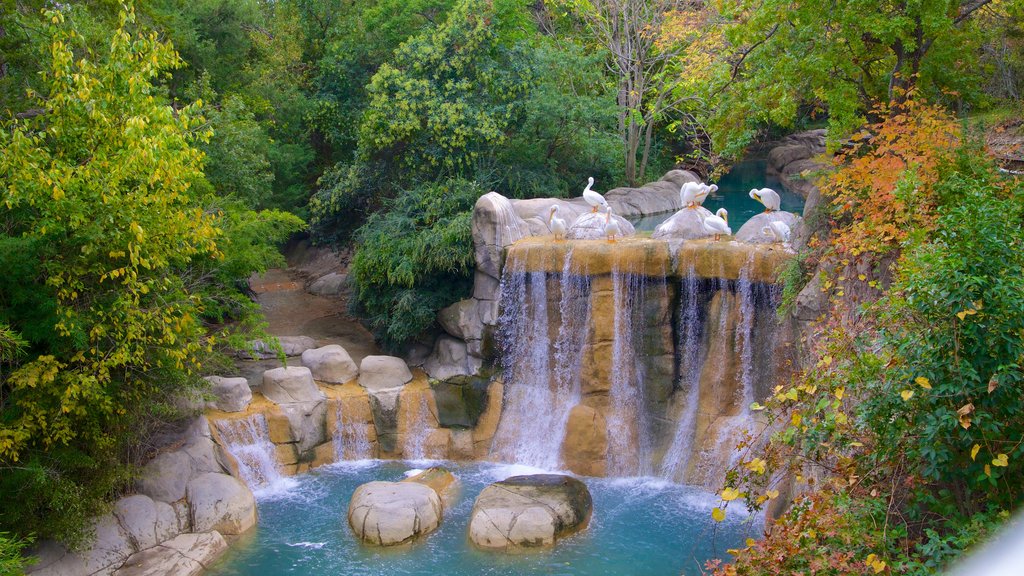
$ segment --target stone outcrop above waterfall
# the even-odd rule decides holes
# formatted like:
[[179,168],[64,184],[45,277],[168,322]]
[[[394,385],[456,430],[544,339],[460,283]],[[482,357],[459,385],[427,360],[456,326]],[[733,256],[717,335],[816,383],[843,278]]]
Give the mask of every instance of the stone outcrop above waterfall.
[[[499,318],[499,289],[504,250],[525,237],[550,235],[547,220],[551,204],[558,204],[562,218],[571,223],[591,209],[582,198],[511,200],[494,191],[480,197],[474,207],[472,225],[475,266],[472,297],[440,312],[438,321],[448,335],[465,343],[466,362],[461,361],[462,347],[453,347],[450,343],[436,344],[432,353],[431,376],[441,379],[464,371],[476,375],[482,366],[492,359],[494,330]],[[637,188],[615,188],[603,194],[616,215],[626,217],[660,213],[681,208],[679,190],[684,183],[701,181],[689,171],[671,170],[659,180]],[[631,224],[619,222],[623,235],[633,228]],[[604,239],[603,222],[600,237]]]
[[[602,240],[607,239],[608,235],[606,231],[606,212],[587,212],[576,218],[567,231],[566,238],[572,240]],[[615,239],[636,236],[635,227],[623,217],[613,213],[610,218],[615,221],[619,231]]]
[[303,366],[308,367],[314,380],[330,384],[343,384],[355,379],[358,375],[359,371],[358,367],[349,354],[342,346],[334,344],[304,351],[301,355]]
[[571,476],[548,474],[516,476],[486,487],[477,498],[472,509],[469,527],[469,538],[477,546],[487,550],[508,551],[553,546],[557,540],[585,529],[592,514],[592,498],[585,484]]
[[701,206],[690,208],[684,208],[657,226],[650,238],[659,239],[689,240],[714,236],[706,230],[703,224],[705,218],[713,214]]
[[239,412],[245,410],[252,398],[252,393],[246,378],[241,377],[231,378],[216,376],[209,376],[205,378],[211,385],[211,392],[216,399],[210,403],[213,408],[226,412]]
[[772,222],[780,222],[788,226],[791,232],[791,241],[797,237],[802,218],[793,213],[785,211],[761,212],[748,220],[735,235],[736,240],[747,243],[762,244],[780,243],[779,239],[773,234],[765,233],[764,228],[768,227]]
[[440,497],[432,487],[416,482],[390,482],[376,481],[361,485],[355,491],[349,503],[347,516],[349,525],[357,537],[368,543],[383,546],[390,546],[410,542],[435,530],[440,524],[443,512],[443,505]]
[[412,380],[413,376],[406,363],[400,358],[391,356],[371,355],[364,358],[360,365],[359,384],[372,393],[383,390],[402,386]]
[[525,271],[559,274],[565,269],[567,252],[573,252],[570,273],[597,276],[619,272],[637,274],[660,278],[688,276],[691,268],[697,277],[736,280],[744,270],[748,279],[757,282],[775,282],[782,265],[793,257],[792,253],[778,246],[749,244],[732,241],[707,239],[692,240],[675,245],[669,242],[640,238],[629,238],[614,242],[549,242],[542,238],[529,238],[516,243],[509,251],[509,258],[518,259]]
[[442,335],[437,339],[432,354],[424,361],[423,370],[432,378],[443,381],[459,376],[468,376],[478,373],[483,363],[482,359],[469,353],[469,347],[466,341],[447,335]]
[[323,399],[323,395],[315,383],[310,369],[303,366],[290,366],[271,369],[264,372],[262,391],[263,395],[275,403],[284,404],[302,402],[315,402]]

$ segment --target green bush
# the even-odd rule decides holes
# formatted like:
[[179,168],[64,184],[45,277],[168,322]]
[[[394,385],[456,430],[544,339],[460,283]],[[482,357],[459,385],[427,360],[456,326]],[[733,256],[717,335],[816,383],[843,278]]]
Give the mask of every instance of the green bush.
[[372,215],[357,233],[357,248],[349,272],[355,289],[354,311],[368,321],[378,339],[387,347],[394,348],[414,338],[430,327],[438,310],[468,295],[471,284],[471,268],[473,261],[471,230],[472,207],[485,190],[477,183],[461,179],[452,179],[404,191],[382,211]]

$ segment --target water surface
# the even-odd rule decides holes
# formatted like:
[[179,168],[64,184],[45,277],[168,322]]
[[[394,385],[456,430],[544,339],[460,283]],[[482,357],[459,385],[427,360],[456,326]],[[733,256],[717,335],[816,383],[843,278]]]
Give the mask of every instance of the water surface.
[[360,463],[338,463],[295,478],[296,482],[282,491],[258,496],[259,523],[255,533],[244,538],[206,574],[215,576],[299,574],[311,576],[368,575],[650,575],[698,574],[706,558],[726,557],[725,549],[739,547],[746,537],[756,537],[763,527],[759,518],[739,514],[739,506],[730,507],[727,521],[717,524],[710,519],[710,511],[719,501],[707,492],[651,478],[629,479],[583,478],[594,499],[594,513],[588,530],[559,542],[554,550],[513,555],[476,550],[465,536],[474,499],[486,485],[512,475],[537,472],[523,467],[485,463],[447,465],[461,479],[462,487],[457,501],[447,509],[441,527],[420,542],[390,550],[359,544],[346,522],[347,504],[357,485],[373,480],[400,480],[409,468],[426,465],[422,462],[368,461]]

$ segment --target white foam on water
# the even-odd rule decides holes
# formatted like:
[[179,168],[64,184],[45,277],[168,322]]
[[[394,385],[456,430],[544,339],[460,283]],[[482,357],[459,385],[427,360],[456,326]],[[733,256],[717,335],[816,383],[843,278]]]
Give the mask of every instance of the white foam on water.
[[413,468],[404,472],[403,475],[408,478],[424,472],[424,469],[417,468]]
[[292,547],[299,547],[309,549],[317,550],[322,548],[328,543],[324,542],[298,542],[294,543],[286,543],[287,546]]

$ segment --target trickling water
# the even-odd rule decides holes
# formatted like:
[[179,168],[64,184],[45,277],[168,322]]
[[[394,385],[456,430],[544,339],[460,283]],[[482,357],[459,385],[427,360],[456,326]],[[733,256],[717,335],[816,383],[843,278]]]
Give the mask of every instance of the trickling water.
[[264,414],[254,414],[243,419],[219,420],[215,422],[219,432],[223,447],[233,456],[238,464],[239,477],[252,489],[256,490],[271,487],[281,482],[283,477],[277,463],[275,446],[270,440],[267,422]]
[[335,451],[336,460],[363,460],[373,458],[373,448],[368,436],[366,423],[358,421],[345,410],[344,402],[338,402],[336,412],[336,424],[332,435]]
[[749,261],[748,265],[741,269],[736,288],[740,317],[736,332],[737,348],[740,352],[740,365],[741,393],[740,404],[744,414],[749,414],[749,406],[755,401],[753,385],[753,328],[755,311],[753,289],[749,277]]
[[614,325],[612,353],[612,380],[609,393],[610,399],[609,411],[606,417],[608,432],[607,473],[612,476],[641,476],[651,474],[651,444],[650,419],[646,409],[644,384],[645,372],[640,353],[634,346],[642,341],[643,321],[643,307],[645,300],[646,276],[615,270],[612,274],[614,317]]
[[415,396],[414,400],[404,410],[404,430],[402,452],[404,459],[421,460],[431,457],[427,452],[427,439],[430,433],[435,427],[431,421],[431,415],[427,392],[422,391],[418,393],[405,395],[402,400]]
[[680,340],[682,347],[680,358],[680,370],[681,390],[685,395],[683,410],[678,421],[672,442],[662,461],[660,476],[673,480],[681,472],[686,470],[689,464],[694,439],[700,387],[701,343],[703,335],[703,326],[700,301],[699,280],[691,263],[686,277],[681,284],[679,324]]
[[500,292],[503,309],[499,322],[498,341],[502,351],[502,366],[505,385],[504,408],[491,453],[499,460],[549,469],[561,468],[560,448],[564,438],[569,411],[579,400],[578,370],[581,360],[580,353],[589,317],[589,306],[586,296],[589,287],[586,276],[571,273],[571,251],[567,252],[559,285],[558,330],[554,345],[551,341],[550,330],[548,280],[546,272],[527,272],[524,267],[529,255],[528,251],[520,257],[511,255],[502,276]]

